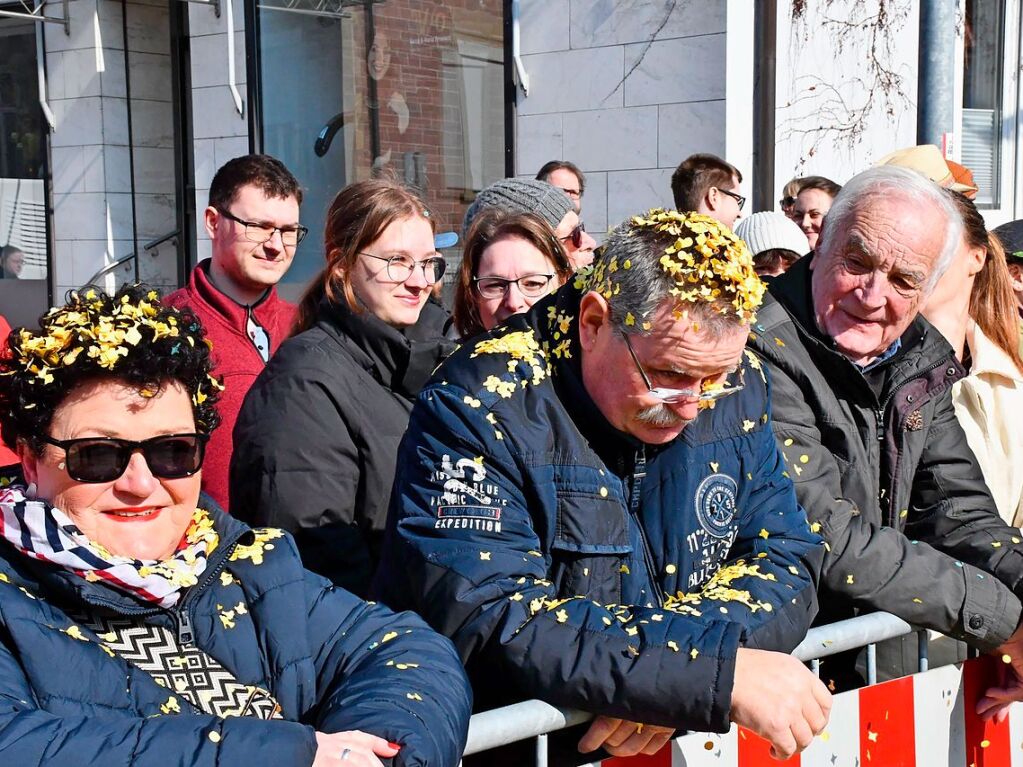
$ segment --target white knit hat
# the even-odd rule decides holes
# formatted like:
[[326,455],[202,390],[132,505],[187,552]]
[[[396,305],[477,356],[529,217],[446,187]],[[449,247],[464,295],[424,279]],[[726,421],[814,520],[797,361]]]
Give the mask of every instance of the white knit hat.
[[734,231],[737,236],[745,241],[751,252],[755,256],[767,250],[776,249],[788,249],[801,256],[806,255],[811,249],[806,236],[797,224],[780,212],[767,211],[755,213],[740,220],[735,227]]

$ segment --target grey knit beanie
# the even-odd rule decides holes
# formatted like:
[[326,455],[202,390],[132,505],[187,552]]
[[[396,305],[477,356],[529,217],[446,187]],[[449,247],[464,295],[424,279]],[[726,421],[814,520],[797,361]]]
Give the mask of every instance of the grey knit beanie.
[[568,212],[574,210],[574,204],[561,190],[546,182],[531,179],[527,180],[508,178],[494,183],[481,191],[466,211],[463,221],[463,237],[476,217],[483,209],[496,208],[512,213],[533,213],[543,218],[554,230]]

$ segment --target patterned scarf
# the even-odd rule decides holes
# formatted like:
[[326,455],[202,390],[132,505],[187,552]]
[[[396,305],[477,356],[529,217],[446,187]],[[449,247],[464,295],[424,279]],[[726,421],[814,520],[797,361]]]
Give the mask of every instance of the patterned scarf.
[[23,487],[13,485],[0,490],[0,535],[26,556],[58,565],[91,582],[105,582],[121,590],[164,608],[170,608],[178,602],[183,589],[196,585],[219,541],[212,519],[205,510],[196,509],[179,548],[170,558],[163,560],[139,560],[111,554],[102,545],[87,538],[63,511],[44,502],[25,498]]

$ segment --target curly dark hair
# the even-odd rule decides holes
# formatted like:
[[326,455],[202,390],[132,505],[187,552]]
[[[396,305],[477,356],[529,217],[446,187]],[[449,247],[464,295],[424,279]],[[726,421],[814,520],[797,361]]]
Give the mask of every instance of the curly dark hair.
[[65,305],[52,308],[40,318],[38,332],[19,327],[11,332],[0,360],[0,434],[9,446],[22,439],[37,454],[44,444],[40,438],[47,434],[56,409],[75,388],[85,382],[101,379],[117,380],[144,391],[158,391],[170,381],[178,382],[191,394],[197,429],[208,434],[221,422],[215,408],[221,386],[211,375],[210,348],[198,319],[191,312],[161,305],[159,292],[138,284],[123,286],[113,297],[94,287],[68,293]]

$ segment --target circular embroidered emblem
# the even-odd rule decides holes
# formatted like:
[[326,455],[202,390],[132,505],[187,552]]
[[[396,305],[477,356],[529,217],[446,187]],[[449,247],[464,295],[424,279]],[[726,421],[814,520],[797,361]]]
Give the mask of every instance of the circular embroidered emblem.
[[731,477],[721,474],[712,474],[704,479],[696,490],[695,505],[698,518],[703,529],[713,537],[722,538],[728,535],[735,515],[736,507],[737,484]]

